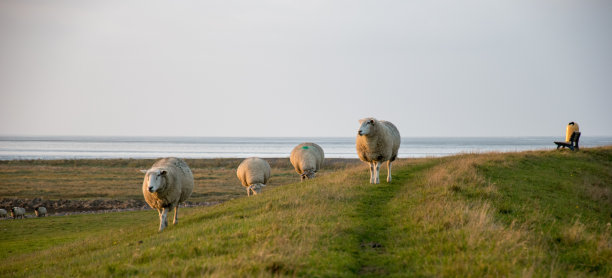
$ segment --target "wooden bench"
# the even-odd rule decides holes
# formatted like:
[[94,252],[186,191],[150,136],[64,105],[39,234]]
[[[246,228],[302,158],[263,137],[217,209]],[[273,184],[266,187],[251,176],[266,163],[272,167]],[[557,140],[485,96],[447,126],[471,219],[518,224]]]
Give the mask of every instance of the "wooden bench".
[[572,151],[577,150],[579,150],[579,139],[581,135],[581,133],[579,132],[573,132],[570,138],[570,141],[568,142],[561,142],[557,141],[553,142],[557,145],[557,149],[559,149],[561,147],[565,148],[566,147],[570,148]]

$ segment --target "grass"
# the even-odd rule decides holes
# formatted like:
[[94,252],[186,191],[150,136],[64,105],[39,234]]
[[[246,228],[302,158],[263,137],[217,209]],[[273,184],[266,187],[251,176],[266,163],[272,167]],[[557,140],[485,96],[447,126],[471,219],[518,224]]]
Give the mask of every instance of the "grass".
[[0,277],[39,276],[208,276],[212,277],[277,276],[340,277],[469,276],[473,277],[612,276],[612,197],[612,147],[580,150],[580,152],[550,151],[501,154],[470,154],[441,158],[401,160],[394,168],[394,181],[371,186],[365,165],[341,167],[313,180],[265,188],[263,194],[248,198],[238,198],[216,206],[181,209],[181,223],[157,234],[157,214],[150,211],[0,221],[0,229],[3,239],[0,243]]
[[91,215],[75,215],[68,217],[54,217],[26,219],[28,225],[24,225],[18,221],[7,220],[0,223],[0,233],[2,233],[2,252],[0,252],[0,260],[5,261],[12,257],[27,254],[31,254],[46,249],[76,242],[88,237],[104,237],[107,233],[122,232],[131,225],[150,223],[148,219],[143,216],[151,213],[140,212],[116,213],[99,214],[94,217]]

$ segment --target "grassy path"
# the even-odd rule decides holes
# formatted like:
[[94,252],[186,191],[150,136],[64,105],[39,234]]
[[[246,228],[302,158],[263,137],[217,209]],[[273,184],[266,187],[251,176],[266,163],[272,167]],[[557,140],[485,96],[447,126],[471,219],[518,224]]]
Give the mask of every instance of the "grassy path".
[[384,264],[384,260],[386,244],[388,240],[386,232],[391,223],[388,217],[388,210],[387,205],[390,199],[394,197],[399,188],[399,180],[392,184],[385,184],[387,183],[369,185],[367,192],[363,192],[362,198],[355,207],[356,213],[356,236],[359,246],[359,252],[355,254],[358,265],[356,274],[363,274],[382,275],[386,274],[386,268]]
[[394,248],[394,238],[389,238],[390,233],[390,229],[394,224],[392,207],[390,205],[393,200],[403,188],[410,187],[414,187],[418,173],[422,173],[425,169],[432,167],[433,163],[421,163],[396,168],[393,174],[393,180],[390,184],[384,181],[379,184],[369,184],[359,187],[360,192],[358,201],[355,205],[355,216],[356,236],[359,246],[359,251],[355,254],[358,265],[355,275],[374,276],[388,275],[391,263],[389,249]]
[[391,185],[385,184],[372,185],[360,203],[356,205],[356,211],[358,219],[357,226],[357,239],[359,243],[360,250],[357,254],[358,270],[357,274],[363,274],[382,275],[386,274],[386,268],[382,259],[386,254],[385,250],[388,239],[386,233],[388,228],[391,224],[387,212],[388,210],[386,205],[395,194],[399,188],[399,183],[397,182]]

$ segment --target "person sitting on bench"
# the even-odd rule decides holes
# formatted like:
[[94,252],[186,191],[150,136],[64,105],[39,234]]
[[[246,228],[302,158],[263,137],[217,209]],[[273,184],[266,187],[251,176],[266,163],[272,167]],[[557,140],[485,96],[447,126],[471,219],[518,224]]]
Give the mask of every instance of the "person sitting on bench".
[[553,142],[557,145],[557,150],[561,147],[566,148],[564,147],[568,147],[572,150],[576,150],[580,149],[578,144],[581,133],[579,132],[579,128],[578,124],[574,122],[570,122],[567,127],[566,130],[566,141],[562,142],[558,141]]

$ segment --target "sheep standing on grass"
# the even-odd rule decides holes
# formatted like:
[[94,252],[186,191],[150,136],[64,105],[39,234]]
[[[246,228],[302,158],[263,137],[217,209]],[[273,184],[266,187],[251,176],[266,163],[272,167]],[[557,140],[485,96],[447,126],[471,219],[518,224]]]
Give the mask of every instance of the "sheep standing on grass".
[[171,157],[161,159],[154,163],[150,169],[146,170],[141,170],[145,175],[142,189],[145,200],[149,206],[158,210],[160,221],[159,231],[161,232],[167,225],[167,213],[175,209],[173,224],[178,224],[178,205],[189,198],[193,190],[194,184],[194,180],[192,172],[186,163],[180,159]]
[[259,194],[270,178],[271,168],[268,162],[260,158],[255,157],[247,158],[241,162],[237,169],[237,176],[240,181],[247,191],[247,195],[250,196],[252,192],[254,196]]
[[380,184],[379,177],[380,167],[381,163],[387,161],[388,171],[387,182],[391,182],[391,164],[397,157],[400,144],[400,135],[398,130],[392,123],[385,121],[379,121],[373,118],[366,118],[359,121],[361,125],[356,139],[356,147],[359,158],[363,161],[369,163],[370,169],[370,183],[376,184]]
[[324,152],[322,148],[318,145],[314,143],[310,143],[306,142],[298,145],[292,151],[290,157],[290,161],[293,166],[295,170],[301,177],[301,181],[306,179],[310,179],[315,177],[317,171],[319,171],[324,160]]
[[13,207],[11,210],[11,215],[13,219],[22,218],[22,219],[24,218],[26,213],[25,208],[17,207]]
[[41,217],[46,216],[47,211],[45,207],[36,207],[35,209],[35,213],[37,217]]
[[0,218],[6,218],[8,216],[8,212],[4,209],[0,209]]

